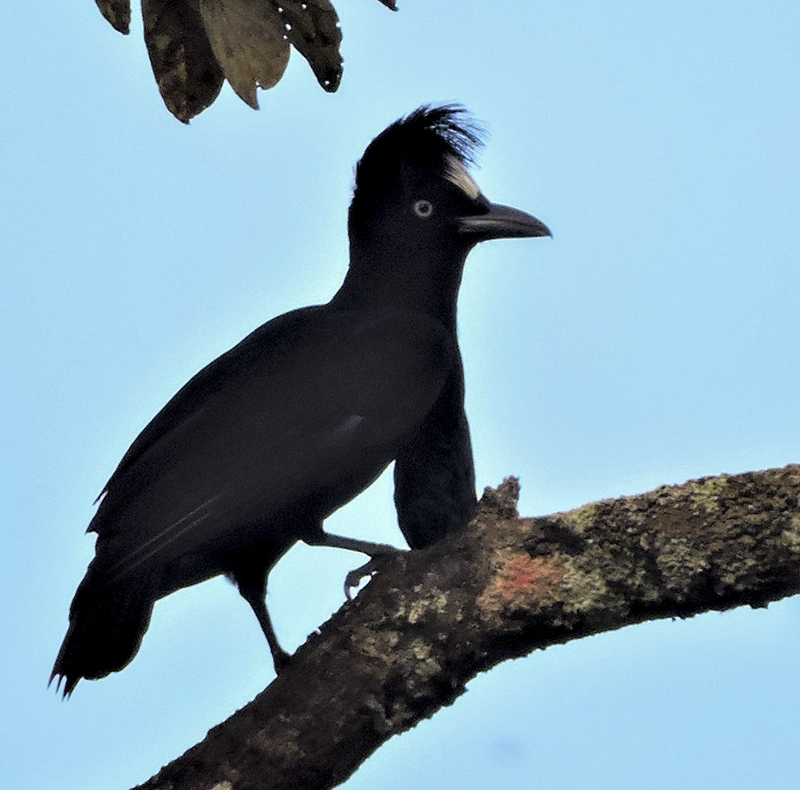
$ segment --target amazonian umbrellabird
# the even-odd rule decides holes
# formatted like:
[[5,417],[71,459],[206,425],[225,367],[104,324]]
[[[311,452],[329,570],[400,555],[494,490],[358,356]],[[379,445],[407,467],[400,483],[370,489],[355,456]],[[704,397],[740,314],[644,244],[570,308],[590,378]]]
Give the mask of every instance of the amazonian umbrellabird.
[[550,236],[547,226],[529,214],[488,201],[467,170],[481,141],[481,131],[460,106],[422,107],[389,126],[368,147],[356,168],[355,189],[349,212],[350,265],[342,286],[328,304],[296,310],[269,321],[194,376],[141,432],[109,479],[88,530],[97,533],[95,555],[72,601],[67,633],[52,671],[68,696],[81,678],[96,679],[123,668],[137,653],[156,599],[222,573],[231,578],[254,611],[268,641],[277,672],[290,660],[274,634],[265,603],[267,576],[277,561],[297,541],[361,551],[373,557],[394,550],[387,546],[324,533],[323,520],[373,482],[390,463],[395,460],[395,499],[400,527],[411,549],[424,547],[465,526],[476,506],[470,434],[464,410],[464,380],[456,332],[456,302],[466,256],[477,243],[492,238]]

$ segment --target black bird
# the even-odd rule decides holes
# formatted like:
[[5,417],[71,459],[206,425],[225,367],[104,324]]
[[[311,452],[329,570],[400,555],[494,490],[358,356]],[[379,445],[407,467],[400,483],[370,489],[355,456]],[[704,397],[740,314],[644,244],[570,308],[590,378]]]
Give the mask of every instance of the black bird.
[[69,628],[52,671],[68,696],[81,678],[96,679],[123,668],[137,653],[156,599],[222,573],[231,578],[256,615],[268,641],[277,672],[290,660],[274,634],[264,600],[269,569],[296,541],[355,550],[374,557],[394,548],[324,533],[323,520],[373,482],[389,463],[395,460],[395,498],[401,530],[411,548],[421,548],[464,526],[475,509],[474,475],[468,425],[464,411],[464,382],[456,331],[456,301],[466,256],[478,242],[494,238],[550,235],[546,225],[526,213],[488,201],[467,171],[480,141],[480,130],[460,106],[423,107],[391,125],[370,144],[356,168],[355,190],[349,213],[350,266],[341,288],[328,304],[293,311],[266,323],[191,379],[140,433],[105,486],[89,530],[97,533],[96,554],[72,601]]

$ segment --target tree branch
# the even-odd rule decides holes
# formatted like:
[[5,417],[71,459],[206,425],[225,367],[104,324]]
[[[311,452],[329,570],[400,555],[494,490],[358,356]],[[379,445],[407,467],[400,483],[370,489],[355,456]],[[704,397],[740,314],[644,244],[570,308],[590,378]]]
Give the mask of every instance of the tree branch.
[[252,702],[210,732],[206,738],[138,789],[143,790],[321,790],[341,783],[383,742],[456,700],[470,678],[508,658],[520,656],[539,648],[646,620],[725,609],[744,604],[760,606],[800,591],[800,464],[782,469],[702,479],[640,495],[590,504],[573,511],[539,518],[520,518],[516,511],[518,481],[510,477],[497,490],[487,489],[472,525],[463,533],[427,549],[393,558],[352,603],[347,603],[298,651],[291,666]]

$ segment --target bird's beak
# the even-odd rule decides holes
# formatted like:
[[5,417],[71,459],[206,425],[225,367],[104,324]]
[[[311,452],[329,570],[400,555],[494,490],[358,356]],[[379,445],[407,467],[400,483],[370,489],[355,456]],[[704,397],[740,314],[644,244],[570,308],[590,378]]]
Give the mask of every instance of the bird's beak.
[[505,205],[490,203],[488,211],[484,214],[462,217],[459,222],[459,233],[476,237],[479,241],[499,238],[553,236],[551,232],[545,224],[528,213]]

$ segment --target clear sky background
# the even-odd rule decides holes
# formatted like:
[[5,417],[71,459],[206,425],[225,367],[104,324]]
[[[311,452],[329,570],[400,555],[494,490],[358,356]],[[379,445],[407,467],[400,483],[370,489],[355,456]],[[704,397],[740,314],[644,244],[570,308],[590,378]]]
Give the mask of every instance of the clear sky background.
[[[4,76],[0,146],[0,288],[2,551],[0,555],[0,777],[4,786],[36,790],[122,790],[149,777],[271,682],[271,662],[255,618],[230,584],[220,578],[162,600],[137,658],[127,669],[102,681],[81,683],[66,704],[44,686],[67,624],[68,605],[94,549],[84,531],[93,513],[92,501],[139,430],[192,374],[261,323],[284,311],[331,297],[347,265],[346,217],[354,164],[369,141],[390,122],[424,102],[461,101],[487,124],[492,134],[475,177],[489,198],[533,212],[552,227],[555,239],[507,240],[482,245],[468,260],[458,314],[479,488],[518,474],[522,484],[521,512],[533,516],[703,476],[773,467],[800,461],[800,310],[800,5],[794,0],[623,2],[402,0],[395,15],[373,0],[338,0],[346,71],[338,94],[324,94],[296,52],[284,78],[253,113],[226,86],[217,103],[185,128],[162,105],[147,60],[137,6],[130,38],[114,33],[90,0],[1,4],[0,70]],[[768,607],[646,624],[532,654],[476,678],[456,704],[383,747],[346,784],[347,790],[515,787],[610,790],[796,788],[800,723],[800,599]],[[281,640],[291,650],[342,604],[341,579],[363,556],[298,546],[271,575],[269,603]],[[329,521],[332,531],[402,545],[391,502],[391,481],[386,477]]]

